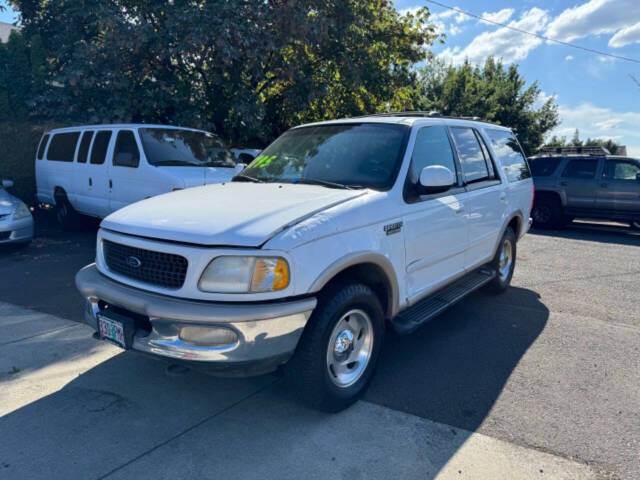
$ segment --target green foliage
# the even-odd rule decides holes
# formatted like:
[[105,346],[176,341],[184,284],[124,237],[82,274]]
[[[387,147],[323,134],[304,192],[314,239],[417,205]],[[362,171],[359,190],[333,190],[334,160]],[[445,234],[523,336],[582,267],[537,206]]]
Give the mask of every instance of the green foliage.
[[438,62],[431,62],[419,72],[419,84],[413,94],[415,106],[421,110],[434,110],[446,116],[477,116],[484,120],[511,127],[516,133],[527,155],[534,153],[543,142],[544,135],[559,124],[557,107],[553,98],[549,98],[541,106],[535,107],[541,91],[536,81],[526,88],[526,82],[519,72],[517,65],[506,66],[490,57],[483,66],[472,66],[468,61],[459,66],[447,66]]
[[361,114],[388,107],[405,106],[416,77],[410,66],[427,58],[427,47],[436,39],[427,8],[412,16],[400,16],[391,2],[384,0],[213,0],[160,2],[153,0],[11,0],[21,12],[25,35],[31,43],[32,59],[46,59],[46,79],[43,83],[40,68],[32,69],[32,118],[42,121],[84,123],[126,121],[179,124],[212,129],[233,142],[264,143],[291,126],[301,122]]
[[35,204],[35,157],[38,144],[44,131],[55,127],[55,125],[36,125],[32,123],[11,121],[0,123],[0,144],[2,148],[2,155],[0,155],[0,179],[10,179],[14,181],[14,186],[10,192],[29,204]]
[[594,139],[588,138],[584,141],[580,139],[579,132],[577,128],[572,138],[569,140],[564,136],[560,137],[556,136],[551,137],[548,142],[545,143],[544,147],[550,147],[559,148],[572,146],[579,147],[581,146],[586,147],[600,146],[605,148],[613,155],[619,154],[621,145],[614,140],[597,138]]

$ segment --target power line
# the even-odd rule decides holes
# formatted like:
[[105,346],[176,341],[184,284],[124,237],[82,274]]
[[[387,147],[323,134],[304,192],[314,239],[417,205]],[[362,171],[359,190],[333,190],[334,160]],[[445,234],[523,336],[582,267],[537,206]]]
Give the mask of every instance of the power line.
[[456,7],[449,6],[433,0],[423,0],[425,1],[456,12],[465,15],[478,19],[482,21],[506,28],[510,30],[535,37],[549,42],[553,42],[559,44],[591,53],[640,64],[640,60],[632,58],[614,54],[593,49],[570,43],[551,38],[502,23],[486,18],[480,15],[474,14]]

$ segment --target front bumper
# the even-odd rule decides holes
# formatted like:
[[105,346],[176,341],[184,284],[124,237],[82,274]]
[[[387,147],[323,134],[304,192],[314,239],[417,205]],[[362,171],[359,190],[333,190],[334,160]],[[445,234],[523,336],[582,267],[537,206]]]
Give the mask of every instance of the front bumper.
[[[94,263],[81,269],[76,276],[76,286],[87,301],[84,321],[98,331],[96,314],[107,304],[148,318],[150,329],[137,329],[133,338],[132,349],[169,358],[216,364],[221,367],[237,368],[263,373],[259,367],[264,364],[266,371],[275,369],[278,364],[286,362],[293,353],[304,328],[316,304],[315,298],[286,301],[237,304],[188,300],[146,292],[111,280],[98,271]],[[206,336],[222,330],[232,330],[234,341],[223,344],[206,344]],[[194,339],[194,332],[202,332],[203,339]]]
[[34,230],[34,223],[32,215],[18,220],[8,219],[10,220],[0,220],[0,244],[15,243],[28,242],[33,238]]

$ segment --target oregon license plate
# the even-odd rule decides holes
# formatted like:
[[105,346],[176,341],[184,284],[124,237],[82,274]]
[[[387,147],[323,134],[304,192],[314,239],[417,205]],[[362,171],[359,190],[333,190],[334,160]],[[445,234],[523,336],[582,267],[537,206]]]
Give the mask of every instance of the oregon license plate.
[[127,348],[125,340],[124,327],[122,323],[115,320],[99,315],[97,316],[100,338],[110,341],[123,348]]

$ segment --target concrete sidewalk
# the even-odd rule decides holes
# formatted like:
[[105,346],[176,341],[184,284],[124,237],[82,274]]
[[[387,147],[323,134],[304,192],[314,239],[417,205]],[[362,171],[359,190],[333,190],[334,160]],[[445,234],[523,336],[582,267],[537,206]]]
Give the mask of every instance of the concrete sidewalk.
[[213,378],[193,371],[173,372],[166,363],[93,340],[88,327],[0,302],[0,479],[73,478],[305,478],[502,479],[586,479],[599,478],[587,465],[362,401],[336,416],[310,411],[296,402],[276,377],[268,376],[242,380]]

